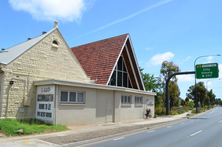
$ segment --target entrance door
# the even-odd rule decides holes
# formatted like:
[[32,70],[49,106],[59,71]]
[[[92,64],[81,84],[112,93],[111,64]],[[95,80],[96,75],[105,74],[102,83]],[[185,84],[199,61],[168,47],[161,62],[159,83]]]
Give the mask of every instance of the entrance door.
[[113,122],[113,98],[107,98],[106,101],[106,123]]

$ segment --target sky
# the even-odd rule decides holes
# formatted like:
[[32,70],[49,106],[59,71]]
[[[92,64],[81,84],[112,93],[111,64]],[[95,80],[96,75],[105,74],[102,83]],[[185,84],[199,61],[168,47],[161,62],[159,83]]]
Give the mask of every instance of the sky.
[[[211,88],[218,98],[222,98],[222,72],[222,56],[214,56],[222,53],[222,0],[136,0],[51,0],[2,0],[0,3],[0,48],[8,48],[25,41],[29,38],[32,38],[41,35],[42,31],[50,31],[54,26],[54,21],[59,21],[58,27],[60,31],[70,47],[74,47],[80,45],[124,34],[129,33],[131,38],[139,66],[144,69],[144,72],[159,77],[160,73],[161,63],[166,60],[171,61],[179,67],[181,72],[194,71],[194,63],[196,59],[196,64],[218,63],[220,69],[219,78],[209,79],[198,79],[197,82],[204,82],[209,91]],[[191,85],[194,85],[194,75],[178,75],[178,84],[181,93],[180,97],[185,99],[187,91]]]

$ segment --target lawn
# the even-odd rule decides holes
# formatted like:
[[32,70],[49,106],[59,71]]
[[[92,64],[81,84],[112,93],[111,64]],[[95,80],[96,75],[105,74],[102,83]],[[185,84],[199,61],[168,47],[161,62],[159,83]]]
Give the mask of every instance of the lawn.
[[67,130],[69,129],[65,126],[59,125],[55,126],[53,125],[47,124],[44,122],[40,120],[36,119],[25,119],[21,120],[11,119],[0,119],[0,128],[1,132],[5,133],[6,136],[11,136],[24,135],[35,134],[46,133],[62,131]]

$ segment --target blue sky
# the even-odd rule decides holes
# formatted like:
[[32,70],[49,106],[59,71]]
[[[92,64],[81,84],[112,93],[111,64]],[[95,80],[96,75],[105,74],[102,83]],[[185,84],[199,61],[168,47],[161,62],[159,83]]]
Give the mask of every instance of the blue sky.
[[[55,20],[59,22],[59,29],[70,47],[73,47],[91,42],[127,33],[130,34],[139,65],[140,67],[144,68],[144,72],[152,74],[157,78],[160,74],[161,63],[165,60],[172,61],[179,66],[182,72],[194,70],[194,62],[197,57],[204,55],[211,55],[222,54],[222,1],[220,0],[136,0],[113,0],[111,1],[105,0],[31,0],[5,0],[0,2],[0,48],[8,48],[12,46],[25,41],[30,38],[40,35],[42,31],[48,31],[53,28]],[[185,99],[187,90],[190,86],[194,84],[194,75],[178,76],[178,83],[181,93],[181,97]],[[196,80],[208,83],[208,88],[213,90],[217,97],[222,97],[222,80],[216,79],[208,79],[206,80]],[[222,56],[208,56],[210,57],[199,58],[196,63],[199,64],[217,62],[222,70]],[[222,71],[219,76],[222,77]]]

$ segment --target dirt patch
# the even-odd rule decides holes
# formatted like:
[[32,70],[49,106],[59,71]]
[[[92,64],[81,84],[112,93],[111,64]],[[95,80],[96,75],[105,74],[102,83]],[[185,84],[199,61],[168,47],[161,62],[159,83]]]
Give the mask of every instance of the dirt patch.
[[6,136],[0,129],[0,137],[6,137]]

